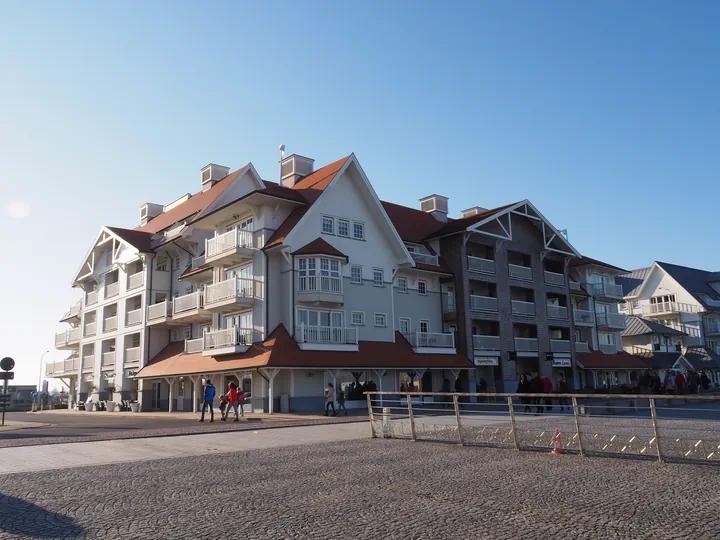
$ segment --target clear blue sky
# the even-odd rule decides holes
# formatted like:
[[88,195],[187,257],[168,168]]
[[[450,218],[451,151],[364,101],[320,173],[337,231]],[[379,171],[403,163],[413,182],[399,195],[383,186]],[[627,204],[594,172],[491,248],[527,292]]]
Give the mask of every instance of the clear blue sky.
[[36,382],[39,356],[48,348],[47,360],[67,356],[52,349],[54,332],[64,328],[57,320],[80,295],[68,286],[101,224],[134,227],[143,201],[166,203],[199,187],[199,169],[210,161],[236,168],[251,160],[264,178],[277,180],[277,146],[315,158],[318,166],[354,151],[381,198],[413,206],[421,196],[436,192],[449,196],[452,215],[471,205],[493,206],[528,197],[556,226],[569,229],[570,240],[582,252],[626,268],[644,266],[656,259],[720,271],[717,245],[720,154],[720,42],[717,38],[720,4],[713,2],[474,2],[470,3],[332,2],[0,2],[0,236],[4,255],[1,267],[0,356],[13,355],[19,363],[19,382]]

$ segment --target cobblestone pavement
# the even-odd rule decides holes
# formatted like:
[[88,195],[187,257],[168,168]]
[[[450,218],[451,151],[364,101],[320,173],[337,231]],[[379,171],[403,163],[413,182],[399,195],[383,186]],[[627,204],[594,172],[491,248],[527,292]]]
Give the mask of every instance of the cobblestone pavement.
[[392,440],[366,440],[328,445],[313,445],[107,466],[59,470],[51,474],[27,473],[0,477],[0,539],[27,536],[39,538],[125,538],[180,539],[241,537],[246,538],[382,538],[607,539],[716,539],[720,528],[720,476],[716,468],[533,453]]
[[[255,417],[249,415],[238,423],[216,421],[212,423],[206,422],[201,424],[195,419],[187,421],[169,420],[164,422],[157,419],[141,419],[134,422],[130,419],[111,418],[101,425],[83,426],[83,417],[73,414],[76,425],[66,423],[50,428],[38,428],[0,433],[0,448],[82,442],[184,435],[244,430],[254,430],[285,427],[367,421],[367,415],[353,415],[346,417],[328,417],[314,416],[289,418]],[[112,415],[112,413],[86,413],[98,415]],[[51,422],[56,419],[49,417]]]

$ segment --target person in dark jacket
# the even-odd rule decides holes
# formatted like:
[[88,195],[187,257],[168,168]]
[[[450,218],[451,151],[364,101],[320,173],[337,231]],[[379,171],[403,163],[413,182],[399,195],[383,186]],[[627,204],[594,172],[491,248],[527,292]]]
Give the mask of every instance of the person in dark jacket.
[[704,391],[708,391],[710,383],[710,379],[709,378],[705,372],[703,372],[700,378],[701,386]]
[[[557,380],[556,389],[557,393],[564,394],[570,393],[569,387],[563,375],[558,375]],[[558,403],[561,411],[564,411],[566,407],[569,407],[569,402],[568,398],[560,398]]]
[[[530,393],[536,394],[540,394],[544,393],[544,386],[543,382],[536,371],[532,373],[532,378],[530,382]],[[538,397],[534,397],[533,401],[536,406],[536,413],[541,415],[544,411],[544,407],[542,407],[541,402],[542,398]]]
[[204,393],[203,403],[201,415],[199,422],[204,422],[205,412],[207,407],[209,407],[210,414],[210,418],[209,422],[214,422],[213,400],[214,400],[216,391],[211,381],[208,379],[205,384]]
[[[529,383],[527,374],[522,374],[518,383],[517,393],[522,394],[529,393]],[[530,398],[525,397],[521,397],[520,400],[521,404],[525,405],[524,410],[526,414],[531,412],[530,403]]]

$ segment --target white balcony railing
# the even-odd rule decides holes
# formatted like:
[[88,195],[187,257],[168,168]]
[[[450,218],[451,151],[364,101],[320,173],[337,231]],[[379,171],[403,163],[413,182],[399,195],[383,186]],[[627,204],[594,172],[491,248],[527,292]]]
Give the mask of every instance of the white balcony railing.
[[82,371],[87,373],[88,372],[92,372],[94,368],[95,356],[94,354],[88,354],[82,358]]
[[498,312],[498,299],[495,297],[489,297],[477,295],[471,295],[470,300],[471,310],[476,311]]
[[117,318],[117,316],[113,316],[105,318],[103,327],[103,331],[106,332],[113,331],[117,330],[118,323]]
[[115,364],[115,358],[116,356],[115,351],[111,351],[102,353],[101,366],[102,368],[114,366]]
[[50,376],[54,375],[58,375],[66,373],[76,373],[79,369],[80,365],[79,356],[72,356],[67,359],[49,363],[46,364],[46,375]]
[[143,312],[142,308],[138,308],[127,312],[126,315],[126,326],[130,326],[133,325],[142,323],[142,318]]
[[139,363],[142,355],[140,347],[132,347],[134,348],[129,348],[125,350],[124,359],[124,364],[132,364]]
[[256,280],[244,278],[234,278],[228,280],[208,285],[205,290],[205,305],[208,305],[230,299],[239,298],[262,298],[262,282]]
[[642,306],[642,310],[643,314],[650,315],[661,314],[678,313],[682,312],[687,313],[697,313],[699,310],[697,306],[692,304],[677,302],[661,302],[654,304],[647,304]]
[[148,313],[147,320],[150,321],[157,319],[164,318],[172,315],[172,308],[170,302],[167,300],[162,300],[164,301],[148,306]]
[[611,298],[622,299],[623,297],[623,293],[622,286],[614,283],[603,282],[601,283],[587,283],[586,286],[590,294],[594,296]]
[[532,273],[532,268],[524,266],[512,264],[508,264],[509,274],[511,278],[522,280],[531,281],[533,280]]
[[194,257],[192,260],[192,267],[193,269],[198,268],[205,265],[205,256],[203,255],[198,257]]
[[302,276],[298,278],[298,292],[324,292],[342,294],[342,279],[338,277],[320,276]]
[[296,330],[295,340],[301,343],[340,344],[350,344],[354,345],[358,343],[357,334],[357,328],[351,327],[347,327],[309,326],[302,324]]
[[515,337],[514,339],[516,351],[525,352],[529,352],[538,351],[538,338],[531,338]]
[[425,264],[433,266],[438,266],[438,256],[434,256],[429,254],[415,252],[411,252],[410,254],[414,261],[417,263]]
[[245,328],[232,327],[214,331],[206,332],[203,337],[203,350],[208,350],[212,349],[242,345],[250,346],[252,344],[253,330]]
[[235,229],[206,240],[206,249],[205,258],[211,258],[229,252],[235,251],[239,248],[254,248],[253,231]]
[[433,333],[416,331],[408,334],[406,336],[414,348],[446,348],[453,349],[455,348],[454,337],[454,333]]
[[127,277],[127,290],[138,288],[144,284],[144,270],[131,275]]
[[579,324],[594,325],[595,321],[594,312],[589,310],[573,309],[574,319],[574,323]]
[[547,314],[548,318],[559,319],[568,319],[568,308],[563,306],[554,305],[548,304],[547,307]]
[[517,315],[534,316],[535,314],[535,306],[534,302],[529,302],[513,300],[511,302],[512,309],[512,313]]
[[197,309],[203,306],[203,296],[201,291],[196,291],[191,293],[173,298],[173,314],[176,314]]
[[604,312],[599,312],[595,315],[596,317],[597,325],[603,327],[607,327],[619,329],[624,329],[626,325],[626,315],[619,313]]
[[615,354],[618,352],[617,349],[617,345],[615,344],[599,344],[599,349],[602,353],[607,354]]
[[473,350],[501,350],[501,345],[500,336],[473,335]]
[[575,348],[577,353],[588,353],[589,351],[589,347],[587,342],[577,341],[575,343]]
[[556,352],[561,353],[559,352],[567,353],[571,351],[571,346],[569,340],[557,339],[550,339],[550,346],[551,352]]
[[495,261],[478,257],[472,256],[468,256],[468,269],[471,271],[488,274],[495,274],[496,270]]
[[202,352],[203,348],[203,337],[195,339],[185,339],[185,354],[190,354]]
[[97,323],[95,322],[90,322],[85,324],[85,328],[84,335],[85,336],[87,337],[96,335],[97,331]]
[[55,337],[55,346],[60,347],[65,346],[79,342],[81,338],[81,327],[76,327],[70,329],[63,332],[57,333]]
[[575,290],[581,290],[581,286],[579,282],[576,281],[571,279],[570,281],[569,279],[569,285],[570,289]]
[[99,291],[96,290],[92,291],[86,292],[85,301],[85,305],[87,306],[95,304],[98,302],[98,292]]
[[565,283],[565,278],[564,274],[548,271],[544,271],[544,279],[546,284],[557,286],[564,287]]
[[108,298],[116,296],[119,294],[119,282],[118,281],[111,283],[107,283],[105,287],[105,298]]

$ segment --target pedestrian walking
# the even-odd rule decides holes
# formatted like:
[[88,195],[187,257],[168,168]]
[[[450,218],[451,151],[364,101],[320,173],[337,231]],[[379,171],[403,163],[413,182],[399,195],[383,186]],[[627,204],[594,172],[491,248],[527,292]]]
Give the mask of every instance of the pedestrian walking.
[[[557,380],[556,387],[556,391],[561,394],[566,394],[570,393],[569,387],[563,375],[558,375]],[[558,402],[561,411],[564,411],[567,406],[569,409],[569,400],[565,397],[561,397]]]
[[231,408],[234,410],[235,416],[234,422],[239,422],[238,403],[238,398],[237,385],[233,382],[229,382],[228,387],[227,400],[228,404],[226,408],[225,414],[222,421],[227,421]]
[[[686,380],[682,372],[678,370],[677,376],[676,374],[675,381],[676,391],[678,395],[683,395],[685,392],[685,388]],[[685,402],[688,403],[688,399],[685,399]]]
[[[517,389],[517,393],[522,394],[529,393],[529,383],[527,374],[521,374]],[[520,400],[521,404],[525,405],[524,409],[524,413],[530,413],[531,409],[529,405],[531,402],[530,398],[526,397],[521,397]]]
[[334,403],[335,399],[335,390],[333,384],[329,382],[328,389],[326,393],[326,399],[325,416],[328,416],[330,407],[332,407],[333,412],[333,416],[337,416],[337,415]]
[[703,372],[700,378],[701,388],[702,386],[703,391],[708,391],[710,384],[710,380],[706,372]]
[[342,388],[338,391],[337,395],[338,407],[338,411],[339,413],[341,409],[342,410],[344,411],[344,416],[348,416],[348,412],[345,406],[346,397],[345,399],[345,393],[342,389]]
[[[552,380],[548,377],[542,377],[543,387],[543,392],[548,394],[552,394],[553,390]],[[550,411],[552,410],[552,399],[549,395],[543,399],[547,406],[547,410]]]
[[208,379],[205,384],[203,402],[202,410],[201,415],[199,422],[204,422],[205,413],[207,408],[209,407],[210,414],[210,418],[209,422],[214,422],[213,400],[214,400],[216,391],[211,381]]
[[243,405],[246,399],[246,395],[243,389],[242,388],[238,388],[238,405],[241,417],[244,417],[244,410]]
[[[533,372],[531,381],[529,391],[534,394],[540,394],[544,393],[544,385],[537,372]],[[544,408],[541,404],[541,397],[534,397],[533,401],[536,407],[536,414],[541,414],[544,412]]]

